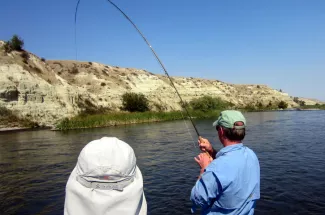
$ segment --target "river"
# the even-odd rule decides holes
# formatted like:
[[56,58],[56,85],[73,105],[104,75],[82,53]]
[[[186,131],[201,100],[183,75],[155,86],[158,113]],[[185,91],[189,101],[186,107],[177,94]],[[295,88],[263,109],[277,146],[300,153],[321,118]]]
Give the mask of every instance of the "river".
[[[137,163],[143,174],[145,193],[148,204],[148,214],[191,214],[190,192],[199,173],[199,168],[193,159],[199,152],[196,143],[196,137],[190,123],[187,122],[188,130],[184,121],[174,121],[157,123],[132,125],[117,127],[75,130],[64,132],[46,130],[0,133],[0,214],[8,215],[15,214],[63,214],[65,187],[70,172],[74,167],[81,149],[90,141],[105,136],[115,136],[130,144],[136,153]],[[259,159],[261,167],[261,199],[257,202],[256,214],[325,214],[325,111],[280,111],[273,112],[245,113],[248,125],[244,144],[255,151]],[[213,144],[216,149],[222,148],[212,125],[214,119],[196,120],[198,129],[203,137],[208,138]]]

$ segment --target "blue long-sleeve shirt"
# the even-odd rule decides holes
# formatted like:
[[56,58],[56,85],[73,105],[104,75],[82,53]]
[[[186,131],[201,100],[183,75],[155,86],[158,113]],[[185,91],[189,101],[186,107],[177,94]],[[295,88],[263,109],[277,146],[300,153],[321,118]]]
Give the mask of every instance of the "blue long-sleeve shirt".
[[211,162],[193,188],[191,192],[191,200],[193,204],[192,212],[197,207],[201,207],[201,214],[218,215],[224,214],[231,215],[254,215],[255,201],[260,198],[260,168],[258,158],[252,150],[240,143],[222,148],[216,155],[216,159]]

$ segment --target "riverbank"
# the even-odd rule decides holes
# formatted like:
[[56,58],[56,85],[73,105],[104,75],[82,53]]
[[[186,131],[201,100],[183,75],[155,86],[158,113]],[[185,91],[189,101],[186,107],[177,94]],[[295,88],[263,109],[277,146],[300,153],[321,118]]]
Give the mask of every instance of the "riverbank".
[[32,129],[38,127],[37,123],[30,121],[31,120],[21,118],[16,115],[10,110],[3,107],[0,107],[0,132],[15,131],[19,131]]
[[[147,112],[137,112],[133,113],[127,112],[115,112],[103,114],[98,114],[90,115],[82,114],[72,118],[63,120],[53,127],[39,128],[40,129],[50,129],[54,131],[67,130],[77,129],[92,128],[103,127],[118,126],[123,125],[145,123],[150,123],[166,121],[189,119],[186,112],[175,111],[171,112],[154,112],[151,111]],[[204,112],[202,111],[195,111],[191,110],[190,113],[192,119],[200,119],[213,117],[217,117],[222,110],[216,110]],[[325,109],[313,108],[298,108],[296,109],[274,109],[256,110],[238,109],[239,111],[246,112],[258,112],[281,111],[319,111]],[[24,131],[33,130],[37,127],[27,127],[29,126],[18,127],[10,126],[0,127],[0,132],[5,132]]]
[[[185,112],[177,111],[172,112],[139,112],[131,113],[127,112],[113,113],[102,114],[90,115],[81,115],[74,117],[70,119],[66,119],[60,122],[53,130],[65,130],[86,128],[105,127],[122,125],[143,123],[156,122],[177,120],[186,119],[190,119]],[[190,111],[191,118],[206,118],[215,116],[216,117],[220,114],[220,110],[216,110],[212,111],[205,112],[199,111]]]
[[[74,117],[70,119],[66,119],[62,121],[51,130],[66,130],[88,128],[104,127],[124,125],[132,124],[147,123],[167,121],[189,119],[186,112],[177,111],[169,112],[152,112],[137,112],[133,113],[127,112],[122,112],[102,114],[90,115],[81,115]],[[192,110],[189,112],[193,120],[194,119],[200,119],[213,117],[217,118],[222,110],[212,110],[204,112],[202,111],[194,111]],[[319,111],[324,109],[317,109],[274,109],[256,110],[238,109],[239,111],[246,112],[258,112],[281,111]]]

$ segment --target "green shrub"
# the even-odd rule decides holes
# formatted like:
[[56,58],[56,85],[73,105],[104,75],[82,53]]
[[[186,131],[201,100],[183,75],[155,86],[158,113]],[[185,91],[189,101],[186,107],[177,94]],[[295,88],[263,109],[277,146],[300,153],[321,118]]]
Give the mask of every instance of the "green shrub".
[[252,103],[250,103],[248,104],[243,108],[247,111],[255,111],[256,109],[256,108]]
[[286,102],[282,101],[280,101],[278,105],[278,108],[285,109],[289,106],[288,105]]
[[305,101],[299,101],[299,105],[301,106],[305,106]]
[[298,97],[294,97],[293,101],[299,104],[299,100]]
[[22,51],[22,49],[24,45],[24,41],[17,35],[13,35],[14,36],[10,39],[12,40],[7,41],[4,47],[6,52],[8,53],[12,51]]
[[226,108],[230,106],[231,105],[227,102],[226,102],[219,98],[214,98],[210,96],[203,96],[203,97],[195,99],[192,100],[189,104],[192,109],[195,110],[206,112],[207,112],[211,110],[221,110]]
[[132,93],[124,93],[122,96],[122,109],[131,112],[144,112],[149,110],[149,104],[148,100],[143,94],[139,93],[139,94],[130,92]]
[[11,45],[12,49],[17,51],[21,51],[24,45],[24,41],[17,35],[14,35],[12,38],[10,44],[11,42]]

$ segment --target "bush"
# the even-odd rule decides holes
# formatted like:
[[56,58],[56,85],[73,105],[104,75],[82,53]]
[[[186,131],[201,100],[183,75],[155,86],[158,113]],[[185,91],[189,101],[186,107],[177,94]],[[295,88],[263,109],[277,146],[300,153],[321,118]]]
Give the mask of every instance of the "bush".
[[299,101],[299,105],[301,106],[305,106],[305,101]]
[[0,106],[0,121],[2,125],[4,125],[8,127],[38,127],[38,124],[27,119],[24,119],[19,117],[10,110],[5,107]]
[[22,60],[27,61],[29,58],[29,54],[28,53],[24,51],[25,52],[23,52],[19,55],[24,59]]
[[11,110],[8,109],[4,107],[0,106],[0,117],[3,116],[7,116],[12,114]]
[[282,101],[280,103],[279,101],[278,108],[285,109],[289,106],[288,105],[286,102]]
[[106,86],[106,83],[102,82],[101,85],[102,86]]
[[189,104],[193,110],[197,110],[205,112],[207,112],[211,110],[221,110],[227,108],[229,105],[229,103],[222,100],[223,99],[218,98],[214,98],[210,96],[203,96],[203,97],[192,100]]
[[4,45],[4,49],[6,53],[8,53],[12,51],[9,40],[8,43],[7,41]]
[[251,103],[249,104],[248,104],[245,106],[244,107],[245,110],[248,111],[255,111],[256,109],[256,107]]
[[293,101],[299,104],[299,100],[298,97],[294,97]]
[[8,53],[12,51],[22,51],[23,45],[24,47],[24,42],[19,36],[15,35],[14,34],[10,41],[7,41],[4,47],[6,52]]
[[143,94],[139,93],[140,94],[134,93],[124,93],[122,96],[122,109],[131,112],[144,112],[149,110],[149,104],[148,100]]
[[45,58],[41,58],[41,61],[44,62],[47,60]]
[[17,51],[21,51],[24,45],[24,42],[19,36],[15,35],[12,38],[10,44],[11,42],[11,45],[12,49]]
[[74,66],[71,71],[72,74],[78,74],[79,72],[78,68],[75,66]]
[[262,103],[260,101],[258,104],[258,108],[261,109],[265,108],[264,107]]

